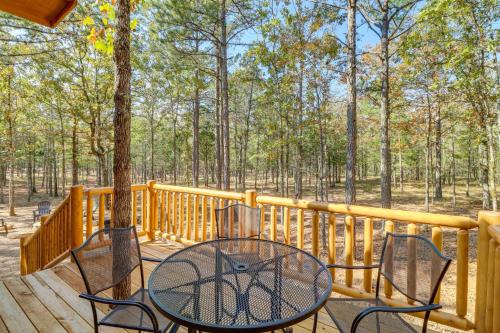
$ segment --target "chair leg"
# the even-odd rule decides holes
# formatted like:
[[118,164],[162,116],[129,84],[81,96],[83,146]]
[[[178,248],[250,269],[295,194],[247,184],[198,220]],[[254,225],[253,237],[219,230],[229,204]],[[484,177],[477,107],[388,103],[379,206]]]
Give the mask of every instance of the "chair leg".
[[318,315],[317,311],[314,316],[314,320],[313,324],[312,333],[316,333],[317,325]]

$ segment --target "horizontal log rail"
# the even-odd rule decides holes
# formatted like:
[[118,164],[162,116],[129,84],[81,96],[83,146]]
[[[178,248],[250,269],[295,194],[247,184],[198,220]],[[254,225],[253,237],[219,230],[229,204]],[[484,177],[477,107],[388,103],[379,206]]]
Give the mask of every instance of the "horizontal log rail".
[[[456,234],[456,278],[454,312],[433,311],[430,320],[452,327],[480,332],[497,332],[500,318],[500,213],[479,212],[479,221],[466,217],[322,202],[258,195],[254,190],[235,192],[157,184],[154,180],[147,183],[132,185],[131,222],[137,226],[139,235],[146,236],[150,241],[159,237],[189,245],[216,238],[215,210],[234,203],[242,203],[254,207],[259,207],[261,212],[261,232],[264,237],[304,249],[328,263],[335,263],[340,258],[335,249],[339,237],[343,236],[343,262],[349,265],[355,263],[356,246],[361,246],[363,253],[362,262],[367,265],[371,265],[377,255],[374,251],[374,223],[382,221],[382,233],[395,231],[416,234],[423,231],[418,226],[428,226],[429,237],[439,250],[443,247],[443,228]],[[113,187],[87,188],[74,186],[69,197],[64,200],[48,218],[44,217],[43,227],[28,237],[21,240],[21,272],[25,274],[56,264],[93,232],[113,225],[112,203],[113,197]],[[333,268],[331,272],[334,280],[334,291],[353,297],[365,297],[373,295],[376,275],[374,271],[365,270],[360,280],[355,278],[352,272],[346,272],[343,281]],[[475,319],[471,321],[467,301],[469,294],[469,230],[479,230]],[[388,304],[396,306],[412,306],[412,301],[397,297],[397,291],[385,284],[383,292]],[[362,242],[356,239],[356,224],[362,225]],[[408,288],[418,283],[412,275],[408,274]],[[440,302],[440,292],[434,301]]]

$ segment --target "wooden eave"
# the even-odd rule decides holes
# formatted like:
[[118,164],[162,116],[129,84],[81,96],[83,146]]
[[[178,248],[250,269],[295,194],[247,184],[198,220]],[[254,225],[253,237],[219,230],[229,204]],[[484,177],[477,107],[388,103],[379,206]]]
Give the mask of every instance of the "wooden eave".
[[0,0],[0,10],[36,23],[53,28],[76,6],[78,0]]

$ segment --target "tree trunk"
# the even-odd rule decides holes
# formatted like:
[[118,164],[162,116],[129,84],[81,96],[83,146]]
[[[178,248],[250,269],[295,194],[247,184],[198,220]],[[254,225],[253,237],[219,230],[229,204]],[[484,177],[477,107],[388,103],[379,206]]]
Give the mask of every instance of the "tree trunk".
[[452,157],[451,168],[451,172],[452,192],[452,204],[454,211],[456,207],[456,181],[455,154],[455,140],[454,133],[452,133],[451,151]]
[[220,23],[220,30],[221,58],[221,84],[222,106],[221,110],[222,138],[223,145],[222,146],[222,189],[226,190],[230,190],[230,154],[229,131],[229,99],[227,51],[227,38],[226,7],[226,0],[221,0],[219,17]]
[[[192,119],[193,125],[193,136],[192,159],[192,187],[199,187],[199,129],[200,107],[200,95],[199,82],[199,71],[200,70],[196,69],[195,78],[195,86],[194,107]],[[197,45],[196,49],[198,52],[198,40],[195,45]]]
[[61,133],[61,146],[62,154],[61,159],[62,157],[61,166],[61,170],[62,194],[63,198],[65,197],[66,193],[66,188],[65,190],[66,182],[66,171],[65,150],[65,138],[64,125],[62,112],[59,112],[59,117],[61,130],[60,135]]
[[467,166],[466,185],[466,197],[469,197],[470,195],[470,190],[471,166],[471,141],[469,136],[467,147]]
[[438,105],[435,116],[435,153],[436,157],[435,164],[435,199],[442,199],[442,146],[441,123],[441,114],[440,105]]
[[221,123],[221,55],[220,46],[217,42],[215,46],[216,52],[216,60],[217,64],[215,85],[216,85],[215,112],[216,119],[215,120],[216,125],[215,128],[215,132],[216,142],[215,146],[216,150],[216,185],[217,189],[222,189],[222,152]]
[[[131,195],[130,170],[131,160],[130,154],[131,104],[131,92],[130,37],[130,0],[116,0],[116,30],[114,42],[115,86],[114,101],[115,105],[114,120],[114,151],[115,155],[113,165],[114,176],[113,205],[115,227],[126,227],[130,225]],[[125,235],[119,239],[113,238],[113,272],[119,272],[123,267],[128,265],[130,258],[130,235]],[[113,288],[113,299],[124,299],[130,297],[131,285],[130,276]]]
[[389,43],[388,34],[389,30],[388,9],[388,0],[383,0],[382,6],[383,20],[382,18],[381,43],[382,75],[381,80],[382,85],[381,90],[381,106],[380,121],[381,143],[380,152],[381,168],[380,172],[381,176],[381,206],[384,208],[391,208],[391,154],[389,132],[390,117],[389,94]]
[[15,156],[14,133],[14,124],[11,95],[12,91],[11,80],[12,80],[11,75],[8,75],[8,103],[6,115],[6,119],[8,132],[8,140],[9,162],[9,216],[15,216],[15,208],[14,185],[14,174]]
[[77,118],[73,116],[72,137],[72,143],[71,141],[72,147],[72,185],[77,185],[78,183],[78,158],[77,160],[78,152],[77,130]]
[[400,192],[402,192],[404,191],[403,184],[404,174],[402,158],[402,147],[401,136],[398,132],[398,149],[399,169],[399,178]]
[[357,94],[356,83],[356,11],[357,0],[348,0],[348,30],[347,34],[348,54],[348,80],[349,84],[347,98],[347,145],[346,168],[345,197],[345,204],[356,204],[356,185],[355,187],[356,177],[357,137],[357,103],[356,98]]
[[[426,147],[425,152],[426,156],[425,161],[425,208],[428,213],[430,209],[430,179],[431,157],[431,143],[430,139],[431,133],[431,113],[430,104],[428,104],[428,110],[426,118]],[[429,103],[429,95],[428,100]]]

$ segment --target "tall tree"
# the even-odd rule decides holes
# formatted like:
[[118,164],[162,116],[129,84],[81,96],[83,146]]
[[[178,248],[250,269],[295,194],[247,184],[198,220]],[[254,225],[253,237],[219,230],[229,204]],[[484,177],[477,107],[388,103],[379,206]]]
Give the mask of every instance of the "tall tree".
[[[116,29],[114,41],[113,56],[115,68],[114,117],[114,158],[113,168],[114,176],[113,201],[114,223],[116,227],[126,227],[130,225],[131,207],[131,182],[130,178],[131,172],[130,137],[131,123],[131,75],[130,52],[130,0],[116,0]],[[130,248],[130,235],[125,235],[122,237],[113,239],[113,272],[119,272],[122,268],[130,259],[128,252]],[[131,285],[130,276],[113,288],[113,297],[118,300],[130,297]]]
[[347,9],[348,21],[347,43],[348,53],[348,81],[347,104],[347,144],[346,167],[345,198],[346,204],[356,204],[356,177],[357,139],[357,108],[356,99],[357,95],[356,78],[356,16],[357,0],[348,0],[348,5]]

